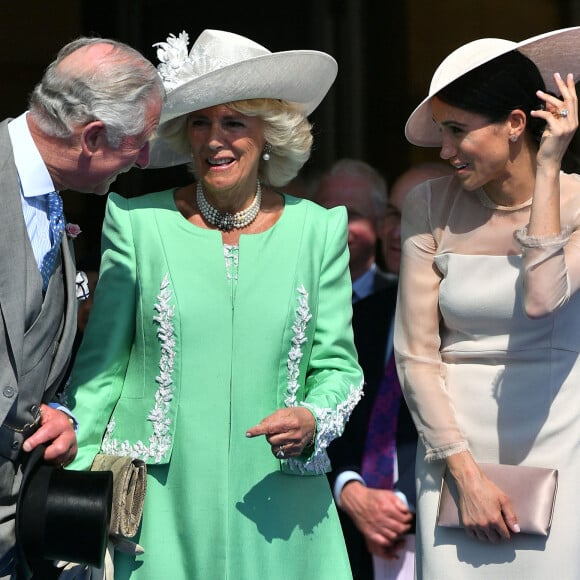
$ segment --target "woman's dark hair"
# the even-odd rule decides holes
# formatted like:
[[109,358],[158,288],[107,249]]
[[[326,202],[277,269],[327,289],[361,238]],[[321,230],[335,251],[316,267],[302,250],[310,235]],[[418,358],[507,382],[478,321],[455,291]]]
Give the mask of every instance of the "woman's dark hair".
[[467,73],[440,91],[436,96],[449,105],[484,116],[492,123],[504,121],[514,109],[521,109],[526,115],[528,130],[539,144],[545,125],[544,120],[530,116],[530,110],[537,110],[543,107],[543,102],[536,95],[537,90],[546,90],[544,81],[536,65],[528,58],[517,51],[512,51],[488,62]]

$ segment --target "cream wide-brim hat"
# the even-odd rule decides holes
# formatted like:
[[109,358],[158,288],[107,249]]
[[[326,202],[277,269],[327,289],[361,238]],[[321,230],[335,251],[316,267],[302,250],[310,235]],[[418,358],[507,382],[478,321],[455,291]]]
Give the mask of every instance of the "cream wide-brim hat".
[[465,74],[488,62],[513,50],[517,50],[534,62],[544,80],[548,91],[559,93],[554,81],[553,74],[558,71],[563,77],[569,73],[574,73],[575,80],[580,79],[580,27],[572,27],[553,31],[536,36],[518,43],[502,39],[486,38],[473,41],[457,49],[444,59],[434,73],[428,95],[409,117],[405,127],[405,134],[408,141],[414,145],[432,147],[441,146],[441,136],[438,127],[432,119],[431,102],[438,92]]
[[[279,99],[303,105],[306,117],[313,112],[320,103],[334,82],[338,68],[336,60],[326,53],[313,50],[294,50],[273,53],[254,41],[233,33],[217,30],[204,30],[197,39],[187,55],[188,36],[184,31],[177,37],[171,35],[165,43],[158,43],[158,57],[161,62],[158,68],[167,92],[160,120],[159,132],[167,122],[195,111],[234,101],[263,98]],[[172,150],[159,136],[152,143],[149,167],[167,167],[188,162],[192,160]]]

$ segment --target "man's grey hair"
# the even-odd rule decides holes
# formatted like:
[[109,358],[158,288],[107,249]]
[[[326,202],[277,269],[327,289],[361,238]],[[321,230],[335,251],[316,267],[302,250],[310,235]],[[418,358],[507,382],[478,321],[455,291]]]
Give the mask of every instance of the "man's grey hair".
[[[108,144],[117,149],[124,137],[137,135],[144,129],[147,107],[152,98],[163,97],[165,93],[162,82],[154,65],[136,50],[123,43],[109,39],[81,37],[64,46],[46,70],[42,80],[38,83],[30,97],[29,109],[40,128],[48,135],[65,139],[72,134],[75,127],[97,120],[105,124]],[[65,58],[78,49],[97,44],[107,44],[113,48],[99,64],[88,63],[86,67],[73,67],[59,66]]]

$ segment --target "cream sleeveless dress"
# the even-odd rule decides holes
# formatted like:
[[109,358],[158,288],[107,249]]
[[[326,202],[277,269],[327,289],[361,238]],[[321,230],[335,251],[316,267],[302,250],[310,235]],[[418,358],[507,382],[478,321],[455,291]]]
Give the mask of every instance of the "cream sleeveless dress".
[[[395,341],[399,375],[420,435],[417,463],[418,496],[417,575],[418,580],[521,579],[580,579],[580,491],[580,296],[578,291],[580,280],[580,178],[561,174],[562,235],[545,240],[531,239],[522,231],[519,242],[514,233],[528,224],[531,201],[514,208],[493,205],[482,190],[468,193],[453,176],[431,181],[411,193],[404,211],[403,248]],[[551,531],[548,538],[523,534],[496,545],[468,538],[463,530],[438,528],[436,518],[445,455],[468,448],[477,461],[552,467],[559,469],[560,480]],[[545,306],[547,315],[530,320],[522,309],[525,291]]]

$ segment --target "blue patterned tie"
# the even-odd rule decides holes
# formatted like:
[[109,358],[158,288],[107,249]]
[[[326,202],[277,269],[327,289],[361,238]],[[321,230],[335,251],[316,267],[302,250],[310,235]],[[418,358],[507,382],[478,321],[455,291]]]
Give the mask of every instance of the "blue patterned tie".
[[65,227],[64,223],[63,206],[62,200],[58,192],[54,191],[47,195],[48,208],[47,213],[49,221],[50,238],[51,242],[51,248],[44,257],[40,270],[43,281],[43,291],[46,291],[50,277],[53,272],[60,245],[61,240]]

